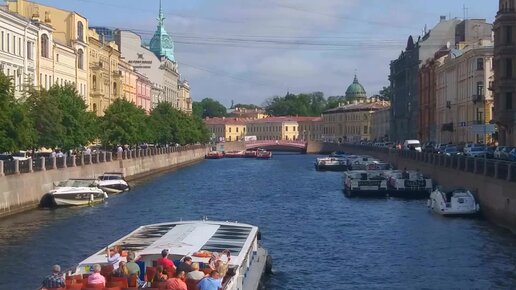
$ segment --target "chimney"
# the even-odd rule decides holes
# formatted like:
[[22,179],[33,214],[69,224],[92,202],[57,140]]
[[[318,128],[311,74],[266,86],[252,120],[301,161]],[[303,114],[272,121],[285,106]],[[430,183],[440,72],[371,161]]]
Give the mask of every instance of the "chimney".
[[446,20],[446,16],[442,15],[440,17],[440,22],[442,22]]

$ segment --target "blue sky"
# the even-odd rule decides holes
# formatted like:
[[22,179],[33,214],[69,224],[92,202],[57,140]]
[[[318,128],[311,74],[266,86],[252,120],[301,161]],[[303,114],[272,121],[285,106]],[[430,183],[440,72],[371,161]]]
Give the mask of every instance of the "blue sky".
[[[369,95],[375,94],[384,86],[388,85],[389,62],[397,57],[405,45],[408,35],[419,36],[426,25],[430,29],[438,22],[440,15],[463,18],[465,5],[468,18],[484,18],[493,23],[498,1],[485,0],[316,0],[163,0],[167,30],[176,42],[176,56],[182,77],[190,82],[194,101],[210,96],[228,106],[232,102],[262,104],[266,99],[275,95],[285,95],[288,90],[292,93],[322,91],[327,96],[344,94],[347,87],[352,81],[355,70]],[[155,29],[159,0],[39,0],[38,2],[78,12],[89,19],[90,25],[117,27],[136,30],[148,39]]]

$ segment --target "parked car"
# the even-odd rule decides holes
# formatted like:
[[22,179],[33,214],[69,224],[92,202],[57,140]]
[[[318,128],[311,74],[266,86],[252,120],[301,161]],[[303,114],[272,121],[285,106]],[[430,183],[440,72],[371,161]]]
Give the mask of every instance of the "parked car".
[[421,145],[419,140],[405,140],[403,144],[403,150],[412,150],[420,152],[422,151]]
[[18,160],[23,161],[31,159],[27,151],[20,151],[12,154],[14,160]]
[[493,157],[494,159],[494,154],[496,147],[494,146],[489,146],[491,147],[487,147],[486,152],[486,158],[492,159]]
[[507,160],[512,161],[516,161],[516,148],[513,148],[508,154]]
[[444,143],[436,145],[436,151],[438,154],[442,154],[444,153],[444,149],[446,148],[448,144],[442,144]]
[[428,153],[435,153],[436,151],[435,146],[432,144],[426,144],[425,146],[424,144],[422,151]]
[[470,157],[485,157],[487,152],[485,146],[472,146],[474,147],[469,147],[469,149],[466,154],[466,152],[465,151],[464,155]]
[[494,149],[493,157],[496,159],[502,159],[502,154],[501,154],[503,150],[506,146],[497,146],[495,150]]
[[510,158],[509,153],[515,148],[513,147],[506,147],[501,151],[500,155],[500,159],[505,160],[510,160]]
[[465,156],[466,155],[470,152],[471,148],[472,148],[478,145],[478,144],[473,143],[471,142],[467,142],[469,143],[465,143],[463,147],[462,152],[463,152]]
[[13,156],[10,154],[9,154],[4,153],[0,154],[0,160],[5,161],[10,161],[14,160]]
[[461,151],[460,153],[457,146],[447,146],[444,150],[444,155],[449,156],[451,156],[462,155]]

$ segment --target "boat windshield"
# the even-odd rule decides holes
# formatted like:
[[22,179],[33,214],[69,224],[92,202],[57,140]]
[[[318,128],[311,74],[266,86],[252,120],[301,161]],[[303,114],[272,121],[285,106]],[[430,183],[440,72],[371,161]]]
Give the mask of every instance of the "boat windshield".
[[88,187],[95,186],[94,184],[94,180],[88,180],[90,179],[84,180],[76,180],[70,179],[72,180],[63,181],[58,184],[58,187]]
[[117,175],[101,175],[103,176],[99,176],[99,180],[121,180],[122,178],[121,176]]

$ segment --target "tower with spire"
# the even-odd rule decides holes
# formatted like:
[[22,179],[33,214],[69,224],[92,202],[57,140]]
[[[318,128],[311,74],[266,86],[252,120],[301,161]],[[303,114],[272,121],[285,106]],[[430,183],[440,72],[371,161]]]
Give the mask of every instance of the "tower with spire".
[[157,28],[151,40],[150,45],[150,50],[159,58],[166,57],[171,61],[175,62],[174,49],[174,44],[172,39],[166,31],[165,29],[164,22],[165,19],[162,7],[162,0],[160,0],[159,8],[158,23]]

